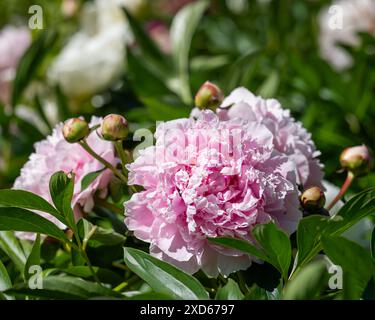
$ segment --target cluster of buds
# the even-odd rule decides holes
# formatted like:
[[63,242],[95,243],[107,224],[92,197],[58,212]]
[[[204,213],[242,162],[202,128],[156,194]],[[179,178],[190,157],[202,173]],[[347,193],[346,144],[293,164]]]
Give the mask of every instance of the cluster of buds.
[[[111,141],[119,141],[123,140],[127,137],[129,132],[128,128],[128,124],[126,120],[122,115],[111,114],[106,116],[103,120],[101,124],[100,132],[103,139]],[[90,133],[90,129],[88,123],[84,119],[80,118],[71,118],[65,122],[62,131],[64,137],[67,142],[72,143],[76,143],[81,141],[85,139]]]

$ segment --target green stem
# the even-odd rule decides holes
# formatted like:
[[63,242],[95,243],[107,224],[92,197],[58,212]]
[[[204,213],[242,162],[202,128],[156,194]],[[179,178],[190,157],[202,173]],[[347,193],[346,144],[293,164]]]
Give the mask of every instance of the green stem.
[[74,233],[74,236],[77,242],[78,248],[80,253],[86,262],[88,266],[90,271],[92,274],[94,279],[98,284],[102,285],[99,278],[98,277],[93,268],[85,250],[84,249],[81,241],[78,234]]
[[329,205],[326,208],[328,211],[332,209],[335,205],[344,195],[351,184],[354,178],[354,174],[352,172],[348,171],[348,174],[346,179],[339,192]]
[[120,158],[122,166],[122,170],[125,176],[127,175],[126,169],[125,166],[127,162],[126,160],[126,156],[122,145],[122,141],[115,141],[114,144],[117,152]]
[[106,167],[112,171],[120,180],[126,184],[127,184],[127,180],[125,176],[120,172],[110,163],[100,156],[89,146],[85,140],[81,140],[79,143],[87,152]]
[[[120,158],[122,165],[122,170],[127,180],[128,178],[128,171],[125,166],[126,164],[130,163],[131,159],[131,157],[128,152],[128,155],[123,148],[122,143],[121,141],[116,141],[115,143],[115,147],[118,154]],[[131,185],[128,185],[129,188],[135,193],[139,192],[138,191],[135,186]]]

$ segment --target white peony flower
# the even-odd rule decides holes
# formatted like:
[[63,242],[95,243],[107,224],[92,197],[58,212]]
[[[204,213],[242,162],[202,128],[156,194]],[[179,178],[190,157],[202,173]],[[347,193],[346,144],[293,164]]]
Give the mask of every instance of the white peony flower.
[[74,97],[85,97],[109,87],[122,74],[124,67],[124,61],[126,50],[126,42],[130,40],[130,34],[125,17],[120,6],[116,0],[95,0],[94,2],[88,3],[83,7],[82,26],[82,30],[73,35],[68,43],[53,63],[49,69],[48,76],[51,81],[60,85],[65,94]]
[[358,45],[360,40],[358,36],[358,32],[367,32],[375,36],[375,4],[374,0],[338,0],[330,6],[325,8],[319,15],[319,20],[320,30],[319,41],[321,56],[331,64],[336,70],[341,70],[351,66],[353,62],[351,56],[342,48],[337,45],[341,43],[347,45],[354,46]]

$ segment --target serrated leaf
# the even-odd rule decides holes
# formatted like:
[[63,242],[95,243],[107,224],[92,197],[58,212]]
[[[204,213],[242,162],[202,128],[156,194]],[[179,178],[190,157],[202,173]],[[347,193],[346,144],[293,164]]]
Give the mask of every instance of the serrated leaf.
[[133,248],[124,248],[124,259],[127,266],[150,286],[155,292],[169,295],[175,299],[189,300],[208,299],[208,294],[198,280],[179,269],[144,252]]

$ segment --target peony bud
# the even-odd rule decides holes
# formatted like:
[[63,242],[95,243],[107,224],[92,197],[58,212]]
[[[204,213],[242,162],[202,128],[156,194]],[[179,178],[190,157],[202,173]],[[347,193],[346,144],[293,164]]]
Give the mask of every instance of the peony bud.
[[120,140],[124,140],[128,135],[128,125],[127,121],[123,116],[115,114],[110,114],[105,117],[102,122],[101,127],[101,133],[104,139],[107,140],[113,141]]
[[208,81],[206,81],[200,88],[197,93],[195,97],[195,104],[198,108],[202,110],[205,109],[210,109],[214,111],[216,110],[216,109],[221,103],[224,97],[222,92],[220,88],[212,83]]
[[88,136],[90,132],[88,124],[85,120],[78,118],[73,118],[68,120],[64,123],[62,130],[62,132],[64,137],[67,142],[72,143],[78,142]]
[[340,161],[342,168],[347,170],[351,172],[355,175],[362,175],[368,173],[372,169],[373,165],[373,159],[371,154],[369,150],[364,144],[360,146],[356,146],[347,148],[341,153],[340,157]]
[[303,192],[300,198],[300,201],[303,208],[304,209],[309,212],[316,211],[317,211],[324,207],[326,200],[325,196],[322,190],[318,187],[311,187]]

